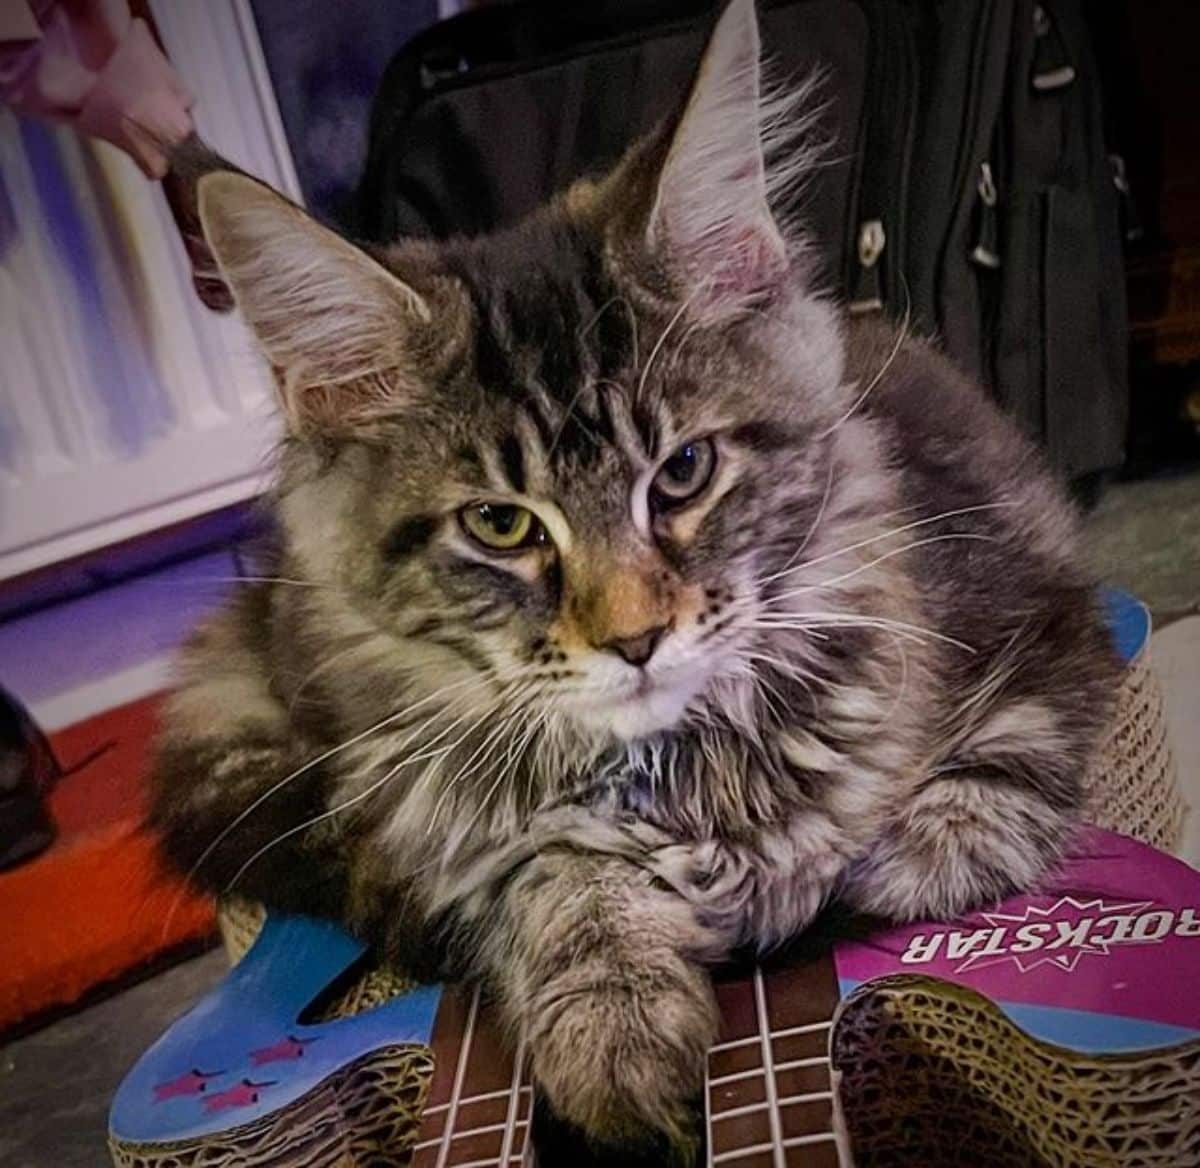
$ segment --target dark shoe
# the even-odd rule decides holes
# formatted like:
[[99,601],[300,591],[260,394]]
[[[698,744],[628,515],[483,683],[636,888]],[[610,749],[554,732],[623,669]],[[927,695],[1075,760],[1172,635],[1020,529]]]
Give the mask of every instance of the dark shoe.
[[15,698],[0,690],[0,870],[15,866],[39,854],[52,842],[55,832],[45,806],[45,796],[61,772],[46,739],[29,715]]

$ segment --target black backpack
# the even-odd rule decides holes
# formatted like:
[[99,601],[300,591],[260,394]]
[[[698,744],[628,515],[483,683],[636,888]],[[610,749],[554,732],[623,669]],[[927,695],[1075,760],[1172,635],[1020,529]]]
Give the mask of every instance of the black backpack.
[[[760,4],[764,47],[786,77],[824,70],[825,132],[835,140],[831,158],[803,193],[802,217],[821,246],[825,278],[856,314],[885,311],[940,341],[957,362],[992,388],[999,402],[1045,445],[1063,475],[1074,478],[1121,463],[1127,411],[1126,324],[1117,189],[1103,138],[1099,86],[1080,0],[768,0]],[[713,5],[695,0],[530,0],[466,14],[426,30],[389,64],[374,103],[367,161],[350,227],[362,238],[382,243],[403,235],[474,234],[513,222],[571,180],[611,164],[631,141],[675,108],[689,84],[713,18]]]

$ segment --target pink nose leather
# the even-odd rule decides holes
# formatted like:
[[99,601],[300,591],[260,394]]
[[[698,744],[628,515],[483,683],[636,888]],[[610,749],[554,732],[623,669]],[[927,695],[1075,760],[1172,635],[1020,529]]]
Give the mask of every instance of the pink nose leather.
[[652,656],[667,630],[666,626],[657,626],[634,636],[614,639],[606,643],[603,647],[611,650],[619,655],[628,663],[635,666],[645,665]]

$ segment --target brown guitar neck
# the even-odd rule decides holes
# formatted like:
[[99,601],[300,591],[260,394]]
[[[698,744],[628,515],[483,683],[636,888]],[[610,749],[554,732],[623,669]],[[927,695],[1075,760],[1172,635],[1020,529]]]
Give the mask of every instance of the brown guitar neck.
[[831,958],[775,971],[755,970],[746,976],[719,982],[716,986],[722,1021],[720,1037],[709,1053],[706,1104],[709,1164],[739,1168],[781,1168],[802,1164],[806,1168],[837,1168],[839,1161],[834,1133],[832,1083],[829,1055],[830,1024],[838,996]]
[[[836,1168],[840,1164],[833,1126],[832,1082],[828,1052],[830,1021],[838,998],[832,960],[826,957],[810,963],[719,980],[716,988],[722,1021],[719,1037],[709,1054],[705,1090],[706,1164],[733,1168]],[[535,1162],[530,1136],[533,1090],[523,1049],[511,1050],[478,992],[448,988],[442,999],[432,1041],[435,1069],[412,1163],[415,1168],[532,1168]]]

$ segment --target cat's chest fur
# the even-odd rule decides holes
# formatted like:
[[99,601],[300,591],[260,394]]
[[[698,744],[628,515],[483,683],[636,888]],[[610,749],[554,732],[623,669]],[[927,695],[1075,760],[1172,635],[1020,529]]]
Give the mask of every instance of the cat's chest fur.
[[[873,782],[884,767],[896,775],[907,735],[899,724],[886,735],[869,733],[872,725],[882,732],[886,718],[907,719],[912,711],[899,709],[895,697],[863,683],[846,686],[838,695],[793,691],[785,710],[760,707],[758,725],[696,727],[613,751],[577,786],[574,800],[598,814],[636,818],[681,841],[720,839],[747,843],[798,818],[818,816],[841,822],[852,804],[860,825],[869,806],[880,811],[891,801],[888,791]],[[859,716],[853,728],[844,716],[851,706]],[[875,739],[889,737],[889,745],[881,749]],[[901,785],[898,777],[891,785],[893,791]]]

